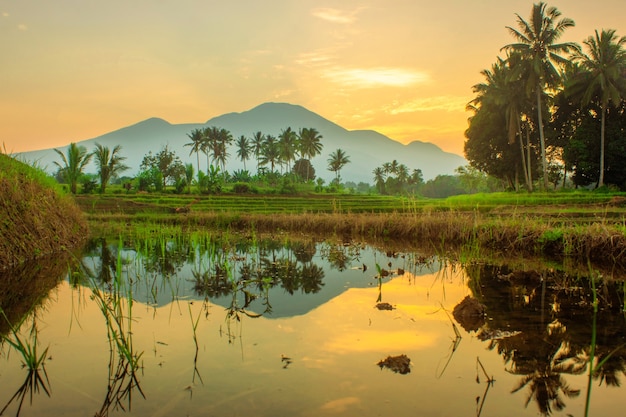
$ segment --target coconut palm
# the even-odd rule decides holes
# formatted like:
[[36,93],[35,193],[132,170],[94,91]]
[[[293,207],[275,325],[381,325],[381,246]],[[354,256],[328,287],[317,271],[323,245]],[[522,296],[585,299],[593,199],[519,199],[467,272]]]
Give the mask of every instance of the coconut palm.
[[[310,160],[321,153],[323,146],[321,142],[322,136],[315,128],[301,128],[298,135],[300,140],[300,154],[304,157]],[[308,182],[310,176],[308,170],[306,179]]]
[[242,135],[236,140],[237,151],[237,155],[244,165],[244,170],[247,170],[246,165],[246,160],[250,158],[250,153],[252,149],[249,139],[246,136]]
[[568,64],[568,60],[560,54],[579,51],[579,46],[574,43],[556,43],[566,29],[575,25],[574,20],[567,18],[560,18],[561,12],[555,7],[546,8],[546,4],[542,2],[533,5],[529,21],[525,20],[516,13],[519,30],[506,26],[510,33],[517,41],[502,48],[510,52],[518,52],[524,59],[529,61],[528,70],[524,75],[527,83],[527,93],[535,93],[540,141],[544,187],[548,189],[548,178],[545,139],[543,124],[543,105],[542,101],[546,88],[555,88],[560,82],[559,72],[556,66]]
[[390,164],[390,173],[395,174],[393,175],[397,174],[397,172],[399,165],[398,161],[394,159]]
[[209,154],[211,155],[213,163],[217,164],[221,169],[224,175],[226,174],[225,165],[227,160],[230,155],[227,151],[228,146],[233,140],[232,134],[226,129],[213,126],[205,129],[205,139],[203,142],[203,150],[207,155],[207,164]]
[[287,165],[287,172],[291,171],[291,161],[295,159],[299,147],[298,144],[298,138],[295,132],[289,127],[285,128],[287,129],[282,130],[279,136],[280,150],[280,154],[281,158]]
[[230,155],[228,152],[228,146],[232,143],[233,139],[231,132],[223,128],[219,130],[218,139],[218,152],[216,156],[216,160],[221,164],[223,175],[226,176],[226,171],[225,167],[227,159]]
[[206,157],[207,169],[207,175],[209,174],[210,160],[211,153],[214,146],[213,144],[216,140],[216,133],[217,131],[215,127],[207,127],[202,130],[202,142],[200,146],[200,150],[204,153]]
[[392,173],[392,166],[390,162],[385,162],[384,164],[383,162],[382,168],[385,175]]
[[196,152],[197,160],[197,169],[200,173],[199,162],[199,154],[202,150],[203,143],[204,139],[204,134],[202,129],[197,128],[193,130],[189,133],[187,135],[191,142],[184,144],[184,146],[190,146],[191,148],[189,156]]
[[397,170],[397,179],[401,186],[402,186],[407,183],[410,177],[409,171],[407,166],[404,164],[399,164]]
[[[523,141],[521,120],[526,113],[522,110],[529,107],[528,101],[523,93],[524,88],[523,83],[519,76],[521,66],[527,64],[518,53],[513,53],[506,60],[499,57],[496,63],[492,65],[491,69],[486,69],[480,72],[485,78],[485,82],[473,85],[473,92],[477,94],[476,98],[468,104],[467,109],[477,112],[479,107],[488,102],[497,108],[501,108],[504,114],[508,133],[508,144],[514,144],[517,135],[519,139],[523,171],[528,191],[532,191],[532,185],[530,163],[525,156],[525,147]],[[526,148],[530,157],[530,144]]]
[[63,154],[59,149],[53,149],[61,158],[61,163],[54,161],[54,164],[58,166],[63,179],[70,185],[70,190],[72,194],[76,194],[77,190],[77,183],[79,178],[82,174],[86,165],[91,161],[92,154],[87,152],[86,147],[76,145],[76,143],[71,143],[67,150],[67,154]]
[[374,175],[374,181],[377,189],[380,194],[384,194],[385,190],[385,173],[382,167],[377,167],[373,170],[372,174]]
[[111,178],[116,177],[119,173],[129,169],[123,162],[126,158],[119,155],[122,146],[117,145],[111,150],[107,147],[100,144],[96,143],[96,148],[92,154],[95,158],[100,179],[100,193],[104,193],[107,185]]
[[574,54],[573,59],[580,64],[582,71],[574,79],[570,89],[573,93],[580,92],[581,98],[584,105],[596,100],[600,102],[601,114],[600,157],[600,168],[598,186],[604,186],[605,138],[605,121],[609,103],[616,107],[626,95],[626,82],[624,77],[626,69],[626,51],[623,46],[626,42],[626,37],[618,38],[615,30],[604,30],[599,34],[596,29],[595,35],[587,38],[583,43],[587,47],[588,55],[580,51]]
[[254,154],[257,161],[257,172],[258,174],[259,166],[259,157],[260,157],[264,141],[265,141],[265,137],[262,132],[258,131],[257,132],[253,134],[251,142],[252,150]]
[[259,159],[259,165],[265,165],[269,164],[271,169],[272,174],[274,172],[275,164],[280,158],[280,153],[279,144],[276,139],[276,138],[270,135],[266,135],[265,140],[262,147],[261,152]]
[[341,149],[337,149],[337,150],[330,154],[328,161],[328,170],[329,170],[335,173],[335,180],[338,184],[340,176],[340,171],[346,164],[350,162],[349,158],[345,152]]

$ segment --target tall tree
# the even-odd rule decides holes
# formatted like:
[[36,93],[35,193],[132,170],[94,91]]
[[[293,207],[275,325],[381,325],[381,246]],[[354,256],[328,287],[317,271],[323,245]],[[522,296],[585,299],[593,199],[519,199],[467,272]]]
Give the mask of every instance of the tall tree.
[[525,96],[523,83],[520,77],[520,66],[526,63],[519,54],[513,53],[505,60],[499,57],[496,63],[492,65],[491,69],[486,69],[480,72],[485,77],[485,81],[473,86],[473,92],[477,94],[476,98],[468,104],[467,109],[477,112],[481,106],[485,105],[491,109],[503,114],[505,118],[509,146],[514,144],[517,136],[519,140],[521,160],[525,180],[528,191],[532,191],[530,152],[530,144],[524,145],[522,130],[522,119],[528,119],[529,104]]
[[[299,130],[300,148],[300,152],[302,156],[310,160],[321,153],[323,146],[321,142],[322,136],[315,128],[303,128]],[[310,177],[309,173],[307,172],[306,180],[308,181]]]
[[250,153],[252,149],[249,139],[246,136],[242,135],[236,140],[237,155],[244,165],[244,170],[247,170],[246,166],[246,162],[250,157]]
[[280,151],[279,144],[276,139],[276,138],[270,135],[266,135],[265,140],[262,147],[259,162],[259,164],[264,166],[269,164],[272,174],[274,171],[276,162],[280,159]]
[[600,168],[598,184],[599,188],[604,185],[605,162],[605,134],[606,114],[610,105],[616,108],[626,95],[626,51],[623,46],[626,42],[626,37],[618,38],[615,30],[604,30],[600,33],[596,30],[595,35],[587,38],[583,43],[587,48],[588,54],[579,51],[573,55],[574,60],[580,64],[582,71],[577,74],[578,76],[573,78],[573,85],[569,86],[572,94],[579,92],[584,106],[595,100],[599,101],[601,112],[600,155]]
[[287,167],[287,172],[291,171],[291,161],[295,159],[299,148],[298,143],[298,137],[291,127],[287,127],[286,129],[282,130],[279,136],[280,150],[280,155],[282,160],[286,163]]
[[121,151],[121,146],[117,145],[111,150],[107,147],[100,144],[96,143],[96,148],[93,153],[97,165],[98,173],[100,177],[100,193],[104,193],[107,185],[109,183],[110,179],[116,177],[119,173],[129,169],[123,162],[126,158],[119,155]]
[[527,67],[529,71],[525,74],[527,83],[527,93],[535,92],[541,152],[544,189],[548,189],[548,178],[545,139],[543,121],[543,107],[542,99],[547,88],[554,88],[561,82],[557,66],[567,64],[568,60],[560,54],[578,51],[580,47],[574,43],[556,43],[567,28],[573,27],[576,23],[570,18],[561,18],[561,12],[555,7],[547,7],[545,3],[541,2],[533,5],[529,21],[524,20],[520,15],[516,13],[518,29],[506,26],[511,35],[518,41],[502,48],[512,52],[517,52],[525,59],[531,62]]
[[54,161],[55,165],[58,166],[62,176],[66,182],[70,185],[70,190],[72,194],[76,194],[77,190],[77,183],[85,168],[92,158],[92,154],[87,152],[86,147],[76,145],[76,143],[71,143],[67,150],[67,154],[63,154],[59,149],[53,149],[61,157],[61,163]]
[[384,194],[385,192],[385,173],[382,167],[376,167],[373,171],[375,186],[380,194]]
[[265,137],[261,131],[257,131],[257,132],[253,134],[251,141],[252,150],[255,156],[257,163],[257,174],[259,170],[259,160],[262,150],[265,139]]
[[188,133],[187,136],[192,141],[183,145],[191,147],[189,155],[190,157],[194,153],[196,153],[197,159],[197,169],[200,173],[199,160],[199,154],[202,150],[204,138],[204,133],[202,129],[197,128]]
[[226,176],[226,171],[225,167],[227,159],[230,155],[228,152],[228,146],[232,143],[233,139],[231,132],[223,128],[219,130],[217,137],[217,148],[218,150],[215,156],[216,160],[221,164],[222,170],[223,175]]
[[328,170],[329,170],[335,173],[335,182],[339,183],[340,176],[340,172],[343,167],[350,162],[350,160],[346,153],[342,149],[338,149],[331,153],[328,160]]

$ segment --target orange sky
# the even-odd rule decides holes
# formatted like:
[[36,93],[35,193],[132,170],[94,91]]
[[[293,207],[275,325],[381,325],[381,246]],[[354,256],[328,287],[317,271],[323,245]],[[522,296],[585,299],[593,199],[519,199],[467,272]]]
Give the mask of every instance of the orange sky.
[[[227,112],[242,112],[266,101],[297,103],[349,129],[373,129],[404,143],[417,140],[435,143],[445,150],[462,155],[467,116],[464,105],[473,98],[470,86],[482,81],[479,71],[492,65],[504,45],[513,42],[504,26],[515,26],[515,12],[528,19],[532,1],[464,0],[423,1],[419,0],[265,0],[242,0],[232,1],[194,0],[163,1],[145,0],[0,0],[0,143],[8,153],[54,147],[94,137],[156,116],[173,123],[202,122]],[[576,21],[576,27],[567,31],[562,40],[580,42],[598,29],[615,28],[619,36],[626,35],[626,3],[622,0],[563,0],[547,3]]]

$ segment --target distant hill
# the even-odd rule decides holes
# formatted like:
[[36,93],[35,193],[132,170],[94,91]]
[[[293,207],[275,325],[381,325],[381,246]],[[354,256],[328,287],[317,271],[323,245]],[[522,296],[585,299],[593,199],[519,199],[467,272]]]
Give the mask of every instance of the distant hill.
[[[196,158],[184,144],[190,142],[187,134],[194,129],[215,126],[229,130],[235,139],[242,135],[250,137],[256,132],[278,136],[283,129],[290,127],[296,132],[301,128],[316,128],[323,137],[322,141],[323,147],[322,154],[311,160],[317,175],[329,181],[335,176],[327,168],[328,155],[339,147],[346,152],[351,162],[341,170],[342,181],[373,183],[372,170],[386,162],[395,160],[406,165],[410,170],[421,169],[425,180],[431,179],[441,174],[453,174],[456,168],[468,163],[462,156],[443,151],[432,143],[414,141],[406,146],[375,131],[363,130],[350,131],[301,106],[284,103],[264,103],[250,110],[239,113],[229,113],[210,119],[204,123],[190,124],[171,124],[160,118],[151,118],[130,126],[90,139],[76,142],[90,150],[94,149],[96,142],[111,148],[117,145],[122,145],[122,156],[128,157],[125,163],[132,168],[123,175],[133,176],[137,174],[144,155],[151,150],[154,154],[167,145],[185,162],[191,162],[196,166]],[[56,167],[53,162],[59,158],[52,149],[18,153],[20,159],[33,162],[53,173]],[[236,158],[236,149],[233,145],[229,150],[230,156],[226,168],[231,171],[243,168],[243,163]],[[247,161],[248,171],[254,171],[256,167],[255,159]],[[201,169],[206,169],[206,158],[201,154]],[[86,172],[95,172],[95,167],[90,166]],[[58,149],[65,153],[67,146]]]

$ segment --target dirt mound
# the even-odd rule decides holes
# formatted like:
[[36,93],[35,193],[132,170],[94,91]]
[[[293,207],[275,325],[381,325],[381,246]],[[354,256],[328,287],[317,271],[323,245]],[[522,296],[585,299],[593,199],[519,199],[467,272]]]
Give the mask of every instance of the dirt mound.
[[15,160],[4,154],[0,154],[0,270],[21,264],[25,261],[56,253],[76,246],[87,238],[87,224],[82,213],[78,208],[71,197],[63,194],[52,179],[39,170]]
[[453,311],[453,316],[462,327],[468,332],[477,330],[485,323],[486,307],[473,297],[466,296],[460,303],[456,305]]

